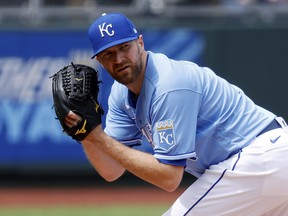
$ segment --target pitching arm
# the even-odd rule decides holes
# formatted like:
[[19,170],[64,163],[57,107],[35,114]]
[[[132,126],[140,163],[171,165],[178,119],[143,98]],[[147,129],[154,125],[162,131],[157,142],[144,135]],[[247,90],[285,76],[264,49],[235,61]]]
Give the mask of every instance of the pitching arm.
[[[175,166],[161,163],[155,158],[151,155],[128,147],[120,143],[107,135],[102,129],[101,125],[91,131],[91,133],[82,141],[84,148],[94,148],[99,149],[102,153],[106,155],[110,162],[112,161],[119,164],[119,168],[120,166],[122,172],[124,168],[130,172],[142,179],[163,189],[169,191],[174,191],[179,185],[183,177],[184,167],[180,166]],[[94,160],[97,160],[96,156]]]
[[[100,149],[96,145],[92,145],[88,142],[84,140],[83,139],[82,144],[83,148],[88,159],[91,164],[96,170],[100,175],[102,177],[107,181],[111,182],[119,178],[125,172],[125,168],[124,168],[116,161]],[[81,120],[80,116],[71,111],[68,114],[65,119],[65,123],[68,127],[72,127],[76,125]]]
[[82,144],[83,148],[88,159],[92,166],[96,169],[100,176],[104,178],[106,181],[111,182],[119,178],[125,172],[125,168],[124,168],[116,161],[104,152],[99,149],[96,145],[92,145],[85,141],[83,141]]

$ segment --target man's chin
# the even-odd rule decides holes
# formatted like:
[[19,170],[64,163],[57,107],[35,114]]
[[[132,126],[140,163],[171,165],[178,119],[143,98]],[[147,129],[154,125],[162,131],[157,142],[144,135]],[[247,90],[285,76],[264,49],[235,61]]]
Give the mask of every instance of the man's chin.
[[132,83],[133,83],[132,79],[127,76],[124,76],[126,77],[122,77],[121,79],[116,79],[116,81],[124,85],[128,85]]

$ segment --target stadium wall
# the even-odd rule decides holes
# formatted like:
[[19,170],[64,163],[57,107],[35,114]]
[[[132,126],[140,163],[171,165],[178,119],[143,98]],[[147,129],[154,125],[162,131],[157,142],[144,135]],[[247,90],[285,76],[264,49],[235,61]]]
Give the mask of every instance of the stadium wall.
[[[90,173],[92,169],[85,156],[80,144],[63,134],[54,113],[51,91],[51,80],[48,78],[65,65],[71,62],[87,64],[98,69],[103,82],[100,93],[100,102],[107,111],[107,101],[112,80],[96,61],[89,59],[92,53],[86,31],[82,29],[76,30],[30,29],[28,30],[0,30],[0,37],[0,141],[0,176],[10,176],[48,175],[67,174],[72,173],[76,174]],[[185,27],[181,28],[168,28],[149,29],[145,28],[140,30],[144,37],[146,49],[155,52],[163,52],[173,59],[194,61],[201,66],[207,66],[232,83],[239,86],[258,104],[288,119],[286,94],[287,90],[288,70],[288,28],[217,28],[201,29]],[[152,151],[146,142],[141,148],[146,151]],[[105,126],[105,115],[103,121]]]

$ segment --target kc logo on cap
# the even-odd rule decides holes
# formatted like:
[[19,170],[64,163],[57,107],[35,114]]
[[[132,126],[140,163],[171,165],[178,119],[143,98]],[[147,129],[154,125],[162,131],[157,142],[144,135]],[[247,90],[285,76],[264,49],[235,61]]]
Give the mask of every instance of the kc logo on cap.
[[101,34],[101,38],[102,37],[106,36],[103,34],[105,33],[109,36],[113,36],[114,34],[114,30],[111,30],[111,32],[108,30],[112,29],[112,24],[110,24],[106,25],[106,23],[102,23],[104,24],[98,26]]
[[135,27],[131,21],[124,15],[120,13],[112,13],[108,14],[104,13],[101,17],[96,20],[90,27],[88,33],[89,39],[91,43],[94,53],[92,57],[93,58],[101,52],[106,49],[113,46],[133,40],[137,39],[139,35]]

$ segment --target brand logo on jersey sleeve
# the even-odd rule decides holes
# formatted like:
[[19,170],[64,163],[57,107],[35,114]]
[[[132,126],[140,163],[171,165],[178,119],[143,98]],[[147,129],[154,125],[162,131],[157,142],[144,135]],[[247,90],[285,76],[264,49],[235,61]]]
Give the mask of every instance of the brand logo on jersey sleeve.
[[166,121],[161,121],[156,123],[156,130],[158,135],[159,147],[160,147],[166,150],[170,149],[171,147],[175,145],[174,127],[173,122],[172,120],[164,120]]

